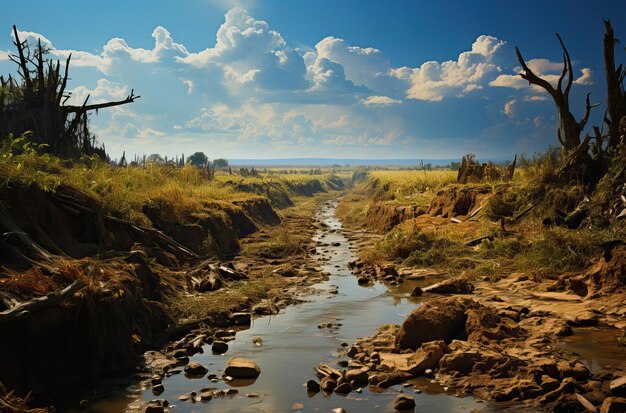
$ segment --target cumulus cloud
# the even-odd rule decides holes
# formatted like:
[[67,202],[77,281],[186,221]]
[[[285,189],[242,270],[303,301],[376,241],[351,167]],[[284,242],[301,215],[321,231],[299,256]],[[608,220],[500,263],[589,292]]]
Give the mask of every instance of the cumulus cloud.
[[82,105],[87,97],[89,95],[89,103],[91,104],[104,102],[114,100],[122,100],[129,94],[129,90],[126,86],[112,82],[107,79],[102,78],[97,81],[97,87],[91,90],[84,86],[79,86],[70,91],[71,96],[67,104]]
[[360,101],[366,106],[388,106],[402,103],[402,101],[398,99],[393,99],[387,96],[370,96]]
[[489,75],[500,70],[498,66],[492,63],[492,59],[505,43],[493,36],[481,35],[474,42],[470,51],[462,52],[456,61],[448,61],[444,62],[430,61],[423,63],[419,68],[413,69],[410,79],[411,85],[407,93],[407,98],[428,101],[441,101],[448,96],[461,96],[481,88]]
[[[540,87],[535,85],[531,85],[519,75],[524,70],[520,67],[516,67],[514,70],[517,74],[501,74],[489,83],[490,86],[511,88],[518,90],[527,90],[535,96],[541,96],[541,94],[545,94],[545,90]],[[538,76],[546,80],[556,88],[563,68],[563,63],[553,62],[547,59],[539,58],[541,59],[532,59],[527,62],[527,66]],[[589,67],[580,69],[581,75],[573,81],[574,84],[581,85],[589,85],[593,84],[593,72]],[[534,100],[544,100],[543,98],[539,98]]]
[[248,84],[253,84],[261,88],[273,90],[304,89],[309,86],[305,79],[306,69],[302,57],[295,51],[289,48],[280,33],[270,28],[267,22],[253,18],[246,10],[236,7],[226,13],[224,22],[217,31],[215,45],[199,52],[176,57],[178,62],[200,69],[211,67],[220,67],[223,71],[225,80],[235,87]]
[[593,73],[592,69],[588,68],[584,68],[580,70],[582,74],[580,77],[575,80],[574,81],[575,84],[588,86],[594,84],[593,77]]

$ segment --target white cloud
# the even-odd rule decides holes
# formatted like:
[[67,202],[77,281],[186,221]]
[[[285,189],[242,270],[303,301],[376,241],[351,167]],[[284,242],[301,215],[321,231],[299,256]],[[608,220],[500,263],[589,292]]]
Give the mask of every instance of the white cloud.
[[402,101],[398,99],[393,99],[389,97],[385,96],[370,96],[360,101],[366,106],[388,106],[396,104],[401,104]]
[[593,77],[593,73],[592,69],[588,68],[582,68],[581,71],[582,75],[577,79],[574,82],[575,84],[589,86],[587,85],[592,85],[594,84]]
[[492,63],[492,59],[505,42],[492,36],[480,35],[473,44],[471,51],[462,52],[456,61],[449,61],[443,62],[429,61],[422,64],[419,68],[413,69],[410,79],[411,85],[407,93],[407,98],[429,101],[441,101],[448,96],[461,96],[474,90],[480,89],[491,73],[499,71],[498,66]]
[[[490,86],[512,88],[518,90],[528,90],[532,95],[531,101],[546,100],[542,95],[546,94],[544,89],[536,85],[530,85],[528,81],[524,79],[518,74],[501,74],[489,83]],[[540,58],[538,59],[532,59],[527,62],[527,66],[538,76],[549,82],[552,86],[556,88],[563,68],[563,63],[553,62],[547,59]],[[574,80],[573,83],[579,85],[590,85],[594,83],[592,77],[593,73],[590,68],[581,68],[581,76]],[[520,73],[524,72],[522,67],[516,67],[513,72]]]
[[187,90],[188,94],[192,94],[194,86],[194,84],[193,80],[189,79],[180,78],[180,80],[186,87],[187,85]]
[[211,67],[218,67],[222,69],[224,74],[224,79],[235,90],[244,85],[252,84],[261,88],[272,90],[305,89],[309,86],[305,79],[306,70],[302,57],[296,52],[288,47],[285,41],[277,31],[270,29],[267,22],[251,17],[246,10],[236,7],[226,13],[224,22],[217,31],[215,45],[199,52],[176,57],[176,61],[198,69],[205,69]]
[[9,60],[9,58],[10,52],[6,51],[4,51],[0,50],[0,61]]
[[536,116],[533,120],[533,124],[538,128],[542,126],[543,124],[543,118],[540,116]]
[[504,106],[503,113],[510,117],[514,116],[516,109],[516,105],[517,101],[516,99],[512,99],[508,101],[507,101]]
[[130,91],[126,86],[112,82],[107,79],[102,78],[97,81],[97,87],[91,90],[84,86],[79,86],[70,91],[71,92],[71,96],[67,103],[71,105],[82,105],[89,94],[89,104],[100,103],[113,100],[121,100],[127,97]]

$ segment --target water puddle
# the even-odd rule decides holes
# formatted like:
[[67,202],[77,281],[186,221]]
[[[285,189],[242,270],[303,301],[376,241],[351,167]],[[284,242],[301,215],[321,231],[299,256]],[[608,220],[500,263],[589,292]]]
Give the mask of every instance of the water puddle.
[[618,346],[618,339],[622,336],[623,331],[614,328],[604,327],[581,327],[574,329],[574,335],[564,337],[559,345],[562,349],[574,354],[594,373],[602,369],[615,370],[626,368],[626,347]]
[[[211,382],[206,376],[200,379],[188,379],[181,373],[162,380],[166,391],[157,398],[168,399],[172,412],[195,412],[208,411],[231,412],[328,412],[341,406],[348,412],[370,412],[395,411],[393,407],[396,396],[401,392],[415,397],[416,411],[456,412],[469,411],[509,411],[507,406],[496,406],[477,401],[470,397],[460,398],[446,393],[438,385],[426,382],[420,385],[424,392],[417,395],[412,387],[395,386],[380,393],[370,392],[366,386],[360,394],[353,392],[346,396],[318,394],[309,396],[304,385],[308,379],[316,379],[313,367],[322,361],[334,367],[344,345],[353,343],[356,338],[372,334],[381,324],[401,323],[419,302],[409,294],[415,286],[420,285],[420,281],[408,281],[391,290],[378,283],[368,287],[360,287],[348,268],[348,263],[356,258],[348,240],[341,232],[341,224],[335,216],[335,203],[326,203],[320,211],[320,219],[325,225],[314,239],[328,245],[319,247],[321,269],[331,274],[329,281],[314,286],[316,293],[305,297],[306,303],[290,307],[275,316],[256,318],[250,329],[238,332],[234,341],[229,342],[229,351],[223,355],[213,355],[208,347],[204,353],[189,358],[203,364],[220,378],[227,359],[236,356],[251,359],[259,365],[261,373],[257,381],[244,383]],[[81,412],[123,411],[130,395],[148,401],[156,398],[149,389],[137,393],[130,387],[125,393],[93,404]],[[207,388],[226,389],[233,387],[239,390],[237,394],[202,402],[178,401],[180,395]],[[263,341],[261,346],[255,344],[259,337]]]

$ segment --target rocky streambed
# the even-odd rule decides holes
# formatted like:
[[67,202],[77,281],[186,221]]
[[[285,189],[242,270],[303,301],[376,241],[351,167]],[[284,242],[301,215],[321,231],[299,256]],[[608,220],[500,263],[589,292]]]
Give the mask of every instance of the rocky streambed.
[[[326,202],[318,214],[320,228],[315,237],[316,247],[313,254],[320,271],[330,274],[329,279],[312,287],[302,286],[300,298],[304,302],[281,310],[278,314],[248,319],[241,314],[240,326],[219,328],[209,331],[203,336],[190,337],[179,346],[179,354],[148,353],[146,357],[153,370],[106,389],[109,394],[79,410],[84,412],[161,411],[185,412],[200,411],[241,412],[323,412],[343,409],[348,412],[395,411],[399,409],[446,412],[461,411],[536,411],[536,407],[516,402],[517,376],[510,377],[501,391],[503,403],[484,402],[470,396],[474,387],[468,382],[486,383],[492,369],[502,376],[513,367],[515,360],[499,360],[501,355],[486,351],[483,340],[503,340],[524,333],[514,326],[515,310],[488,310],[465,299],[449,299],[455,303],[452,313],[444,308],[432,329],[446,328],[450,337],[443,337],[450,345],[438,340],[437,331],[427,337],[405,337],[406,351],[395,352],[398,327],[388,326],[376,331],[382,325],[404,323],[408,316],[427,299],[419,293],[440,279],[437,273],[399,276],[388,268],[377,269],[355,268],[355,251],[335,215],[335,202]],[[465,374],[466,364],[476,362],[495,364],[480,377]],[[548,375],[545,379],[546,393],[562,386],[576,387],[570,381],[553,379]],[[335,375],[333,389],[318,390],[315,384],[329,380],[320,378]],[[469,343],[456,324],[470,325],[469,331],[478,339]],[[584,374],[584,364],[568,363],[568,373]],[[509,320],[485,329],[482,324],[495,321],[495,317],[505,317]],[[437,377],[444,357],[450,374]],[[468,355],[484,355],[484,360],[467,359]],[[529,368],[529,377],[537,372]],[[529,384],[525,390],[537,390]],[[488,383],[478,389],[490,387]]]

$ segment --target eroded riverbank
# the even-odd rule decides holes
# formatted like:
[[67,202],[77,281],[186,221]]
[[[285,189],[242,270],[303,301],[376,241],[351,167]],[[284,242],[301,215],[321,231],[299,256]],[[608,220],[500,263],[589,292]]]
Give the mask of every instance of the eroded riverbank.
[[[400,323],[420,301],[409,294],[414,286],[423,285],[425,281],[409,281],[389,289],[379,282],[366,287],[359,286],[347,265],[356,258],[354,249],[342,231],[341,224],[335,216],[336,202],[326,202],[318,213],[319,229],[314,238],[317,244],[315,258],[319,270],[330,274],[329,280],[308,288],[303,286],[301,299],[306,302],[284,309],[278,315],[255,318],[251,327],[237,332],[234,340],[228,342],[228,351],[222,355],[213,354],[209,345],[203,347],[204,352],[190,357],[190,361],[200,363],[208,368],[208,373],[199,378],[188,378],[182,372],[162,378],[163,392],[155,396],[148,380],[138,381],[110,397],[102,399],[81,410],[91,412],[135,410],[144,411],[147,402],[155,399],[168,400],[169,410],[182,412],[201,411],[240,412],[327,411],[341,407],[350,412],[393,411],[394,400],[400,392],[414,394],[419,408],[432,411],[494,410],[493,406],[477,402],[471,398],[459,398],[430,382],[420,383],[421,394],[414,393],[414,389],[397,386],[382,392],[364,387],[360,393],[354,392],[346,396],[318,394],[308,396],[304,383],[315,376],[313,367],[321,361],[338,367],[337,362],[348,358],[342,357],[347,344],[360,337],[371,335],[379,324]],[[228,359],[236,356],[253,360],[261,369],[261,374],[255,382],[225,381],[222,377],[223,369]],[[216,396],[209,401],[178,400],[194,391],[197,397],[204,391],[213,391]]]
[[[385,389],[363,386],[346,395],[306,392],[305,383],[315,377],[314,366],[324,363],[340,370],[351,361],[345,354],[349,345],[359,338],[372,335],[380,325],[392,323],[401,324],[412,310],[419,306],[424,298],[410,296],[415,287],[425,287],[440,279],[435,276],[410,278],[393,285],[374,282],[365,286],[359,285],[348,265],[357,258],[354,243],[347,238],[335,213],[336,202],[332,201],[323,205],[317,218],[319,228],[314,238],[317,247],[312,255],[318,270],[330,274],[329,280],[311,286],[301,285],[299,298],[305,302],[283,309],[277,315],[254,318],[251,328],[228,333],[235,338],[228,342],[228,352],[220,355],[212,353],[210,345],[205,345],[202,353],[189,357],[189,362],[197,362],[208,368],[208,373],[196,378],[187,377],[182,371],[183,365],[169,371],[161,381],[162,387],[156,393],[149,379],[138,380],[124,389],[115,391],[113,396],[102,399],[81,410],[90,412],[143,411],[151,400],[167,401],[167,410],[184,412],[203,411],[238,412],[327,411],[340,407],[349,412],[395,411],[394,402],[400,394],[414,397],[417,411],[516,411],[536,411],[536,407],[515,402],[501,403],[485,403],[470,397],[457,397],[463,393],[452,387],[446,387],[429,378],[421,377]],[[261,369],[261,375],[254,381],[230,381],[222,377],[226,363],[232,357],[242,357],[254,361]],[[586,351],[587,363],[600,363],[604,367],[619,360],[621,351],[601,352],[602,358],[596,359],[585,341],[566,339],[561,345],[563,351]],[[211,399],[201,400],[201,393],[212,394]]]

